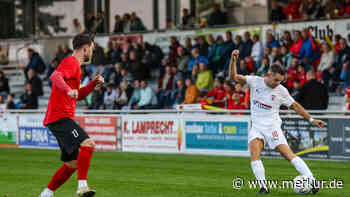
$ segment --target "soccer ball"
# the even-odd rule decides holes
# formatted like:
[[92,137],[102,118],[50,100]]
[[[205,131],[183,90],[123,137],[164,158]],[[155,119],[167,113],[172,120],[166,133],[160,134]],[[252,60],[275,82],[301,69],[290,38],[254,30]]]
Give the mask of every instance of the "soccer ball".
[[298,194],[306,194],[310,193],[312,189],[312,184],[311,186],[312,180],[310,178],[304,175],[300,175],[296,177],[295,177],[293,181],[293,187],[294,191]]

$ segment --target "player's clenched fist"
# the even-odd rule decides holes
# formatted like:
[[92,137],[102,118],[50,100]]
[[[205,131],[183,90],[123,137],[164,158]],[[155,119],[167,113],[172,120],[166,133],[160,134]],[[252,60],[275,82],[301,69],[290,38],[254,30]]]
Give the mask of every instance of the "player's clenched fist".
[[78,90],[74,89],[73,90],[69,90],[68,92],[68,96],[72,98],[78,98]]
[[103,83],[104,85],[104,79],[101,75],[97,75],[94,79],[94,80],[96,87],[100,87]]
[[240,50],[233,50],[232,53],[233,60],[236,61],[238,60],[240,52],[238,51]]

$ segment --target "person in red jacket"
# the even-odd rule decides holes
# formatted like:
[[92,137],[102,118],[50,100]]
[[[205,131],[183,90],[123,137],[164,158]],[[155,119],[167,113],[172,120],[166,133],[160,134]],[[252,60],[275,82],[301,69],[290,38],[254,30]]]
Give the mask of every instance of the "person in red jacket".
[[224,81],[222,77],[219,77],[215,79],[215,88],[209,91],[205,97],[204,96],[200,102],[203,104],[212,103],[207,101],[209,100],[206,100],[210,97],[213,97],[212,104],[214,104],[216,106],[224,108],[225,106],[224,99],[225,95],[225,91],[223,85],[223,81]]
[[299,84],[301,88],[307,80],[306,79],[306,73],[305,68],[303,64],[299,64],[297,67],[297,75],[296,79],[299,79],[300,84]]
[[302,18],[302,14],[299,11],[299,9],[301,5],[301,1],[299,0],[291,0],[287,3],[289,4],[284,8],[283,12],[285,13],[287,19],[291,20],[295,20],[300,19]]
[[71,175],[77,170],[78,184],[77,196],[88,197],[94,196],[95,191],[88,188],[87,181],[87,177],[91,159],[95,146],[94,142],[87,134],[74,120],[76,105],[76,101],[85,99],[96,87],[101,86],[104,82],[104,78],[98,74],[87,86],[80,88],[81,76],[81,64],[91,60],[94,47],[94,36],[89,34],[78,34],[73,39],[73,45],[74,51],[72,55],[64,59],[53,73],[50,78],[52,82],[52,89],[45,118],[43,124],[50,129],[57,140],[61,151],[61,160],[64,162],[62,166],[53,176],[50,182],[39,197],[52,197],[54,192],[71,177]]

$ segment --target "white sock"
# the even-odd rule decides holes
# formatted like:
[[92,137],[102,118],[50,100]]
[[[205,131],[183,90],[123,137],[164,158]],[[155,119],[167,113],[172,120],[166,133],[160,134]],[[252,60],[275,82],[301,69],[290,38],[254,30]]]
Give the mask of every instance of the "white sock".
[[40,194],[40,197],[51,197],[52,196],[54,192],[51,190],[47,188],[43,189],[45,190]]
[[307,176],[313,180],[315,180],[315,178],[314,178],[312,173],[306,164],[301,158],[297,156],[296,158],[295,156],[295,158],[291,160],[291,162],[299,173],[302,175],[303,175]]
[[265,171],[263,164],[261,160],[255,160],[257,161],[252,161],[251,163],[251,167],[256,178],[259,181],[260,187],[262,187],[266,188],[266,184]]
[[88,185],[87,184],[87,180],[78,180],[78,189],[83,187],[87,187]]

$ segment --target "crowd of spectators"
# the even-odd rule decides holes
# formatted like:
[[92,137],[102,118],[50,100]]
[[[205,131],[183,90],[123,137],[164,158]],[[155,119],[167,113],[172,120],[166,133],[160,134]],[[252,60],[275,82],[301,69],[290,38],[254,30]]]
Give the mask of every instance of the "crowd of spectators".
[[349,17],[350,15],[350,0],[271,0],[271,7],[270,14],[269,18],[271,22],[278,22],[286,20],[309,20],[325,18],[330,19],[330,18]]

